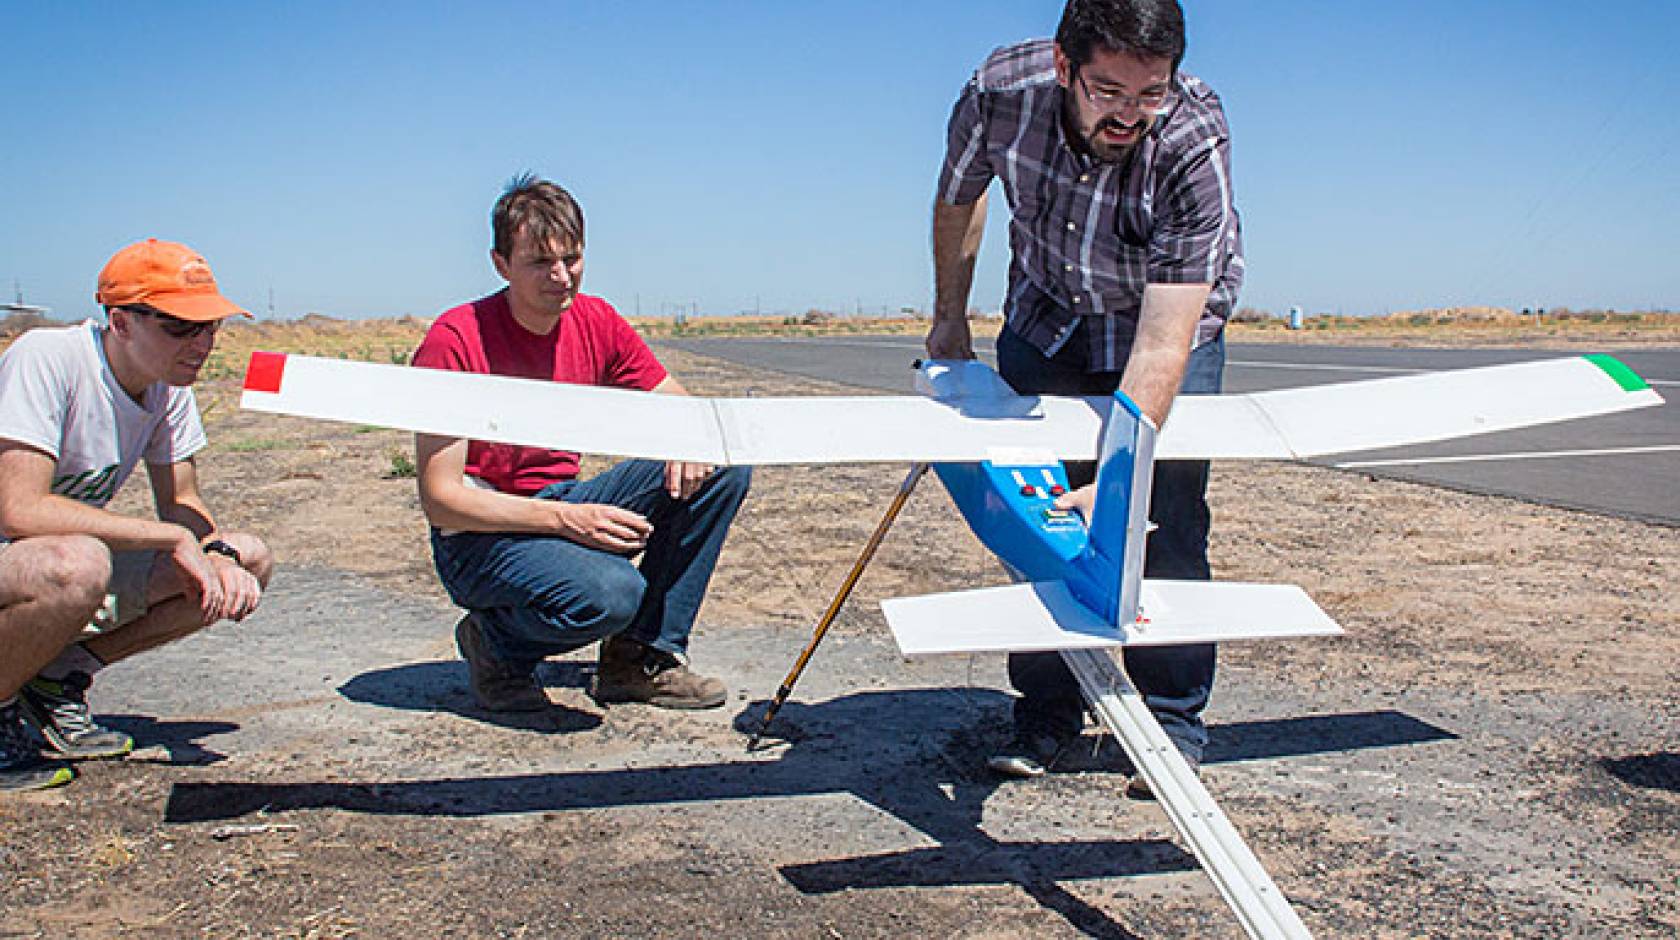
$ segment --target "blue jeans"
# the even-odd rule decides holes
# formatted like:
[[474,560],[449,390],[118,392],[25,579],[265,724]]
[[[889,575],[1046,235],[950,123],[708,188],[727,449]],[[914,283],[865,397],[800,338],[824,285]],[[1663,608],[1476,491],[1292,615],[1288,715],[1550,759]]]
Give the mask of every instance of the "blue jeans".
[[[1185,755],[1199,762],[1208,738],[1201,715],[1209,699],[1215,674],[1216,647],[1212,644],[1125,648],[1125,669],[1168,735]],[[1210,580],[1207,545],[1210,515],[1206,500],[1208,461],[1172,461],[1155,464],[1150,517],[1158,526],[1148,537],[1145,572],[1148,577],[1191,580]],[[1047,358],[1006,326],[996,342],[1000,375],[1018,391],[1024,394],[1096,395],[1113,393],[1119,386],[1121,372],[1086,372],[1085,338],[1075,334],[1053,358]],[[1016,727],[1066,738],[1077,734],[1082,725],[1084,705],[1075,679],[1058,653],[1012,654],[1009,659],[1010,681],[1021,694],[1014,707]],[[1223,335],[1191,352],[1181,388],[1181,394],[1218,394],[1221,390],[1225,352]],[[1095,462],[1075,462],[1067,465],[1071,485],[1078,486],[1094,480]]]
[[718,468],[690,500],[676,501],[665,492],[663,462],[633,460],[620,463],[591,479],[554,483],[534,495],[536,499],[609,504],[637,511],[654,526],[638,567],[627,556],[587,547],[558,536],[494,533],[432,534],[434,564],[452,601],[477,615],[485,640],[499,659],[525,665],[618,634],[674,654],[683,654],[730,524],[750,485],[749,467]]

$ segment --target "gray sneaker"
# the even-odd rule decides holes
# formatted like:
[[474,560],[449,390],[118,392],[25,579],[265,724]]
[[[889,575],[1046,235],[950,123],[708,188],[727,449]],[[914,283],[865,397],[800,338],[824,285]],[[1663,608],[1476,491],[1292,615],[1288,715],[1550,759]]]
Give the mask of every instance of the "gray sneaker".
[[479,621],[470,611],[460,619],[455,631],[457,647],[468,665],[471,689],[478,705],[487,711],[510,712],[530,712],[543,711],[552,707],[552,702],[534,678],[534,666],[524,666],[497,658],[485,641]]
[[23,791],[45,789],[62,785],[73,779],[74,773],[68,765],[61,762],[48,760],[42,757],[39,743],[31,732],[18,701],[0,708],[0,791]]
[[39,731],[50,747],[60,755],[72,759],[98,759],[123,757],[133,750],[133,740],[128,734],[102,726],[94,721],[85,695],[91,684],[91,677],[84,672],[73,672],[63,679],[51,680],[38,676],[30,681],[20,690],[19,701],[24,717]]

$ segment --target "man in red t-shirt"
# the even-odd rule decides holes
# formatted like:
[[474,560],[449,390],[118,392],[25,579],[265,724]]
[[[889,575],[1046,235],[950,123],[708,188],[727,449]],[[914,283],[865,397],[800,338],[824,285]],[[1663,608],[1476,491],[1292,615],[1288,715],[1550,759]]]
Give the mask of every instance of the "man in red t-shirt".
[[[589,480],[579,480],[577,453],[423,435],[416,442],[420,498],[431,525],[435,566],[450,597],[467,612],[455,629],[478,705],[490,711],[537,711],[552,705],[533,673],[541,659],[603,640],[593,694],[600,703],[636,701],[672,708],[710,708],[722,705],[728,693],[723,682],[691,672],[685,662],[688,639],[730,523],[749,487],[748,468],[630,459]],[[631,327],[605,300],[578,293],[583,269],[584,225],[581,210],[568,192],[552,183],[525,174],[512,182],[493,210],[493,265],[509,286],[498,293],[447,311],[434,323],[413,358],[416,366],[687,395]]]

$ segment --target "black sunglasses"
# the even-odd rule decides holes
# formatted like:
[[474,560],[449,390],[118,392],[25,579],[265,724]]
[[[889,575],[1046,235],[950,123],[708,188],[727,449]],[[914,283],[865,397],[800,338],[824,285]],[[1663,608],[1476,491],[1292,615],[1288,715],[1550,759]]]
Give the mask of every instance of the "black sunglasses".
[[219,321],[196,322],[181,319],[149,306],[141,305],[130,305],[123,308],[135,313],[147,316],[157,321],[161,330],[168,336],[177,340],[184,340],[198,337],[206,332],[214,332],[219,326]]

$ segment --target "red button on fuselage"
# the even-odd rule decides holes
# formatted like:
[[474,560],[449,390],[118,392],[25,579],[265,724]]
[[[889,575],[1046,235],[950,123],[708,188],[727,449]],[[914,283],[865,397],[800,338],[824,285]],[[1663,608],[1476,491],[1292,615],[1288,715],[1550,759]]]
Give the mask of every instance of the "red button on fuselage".
[[1032,484],[1022,485],[1021,491],[1021,495],[1027,497],[1033,497],[1037,495],[1036,489]]

